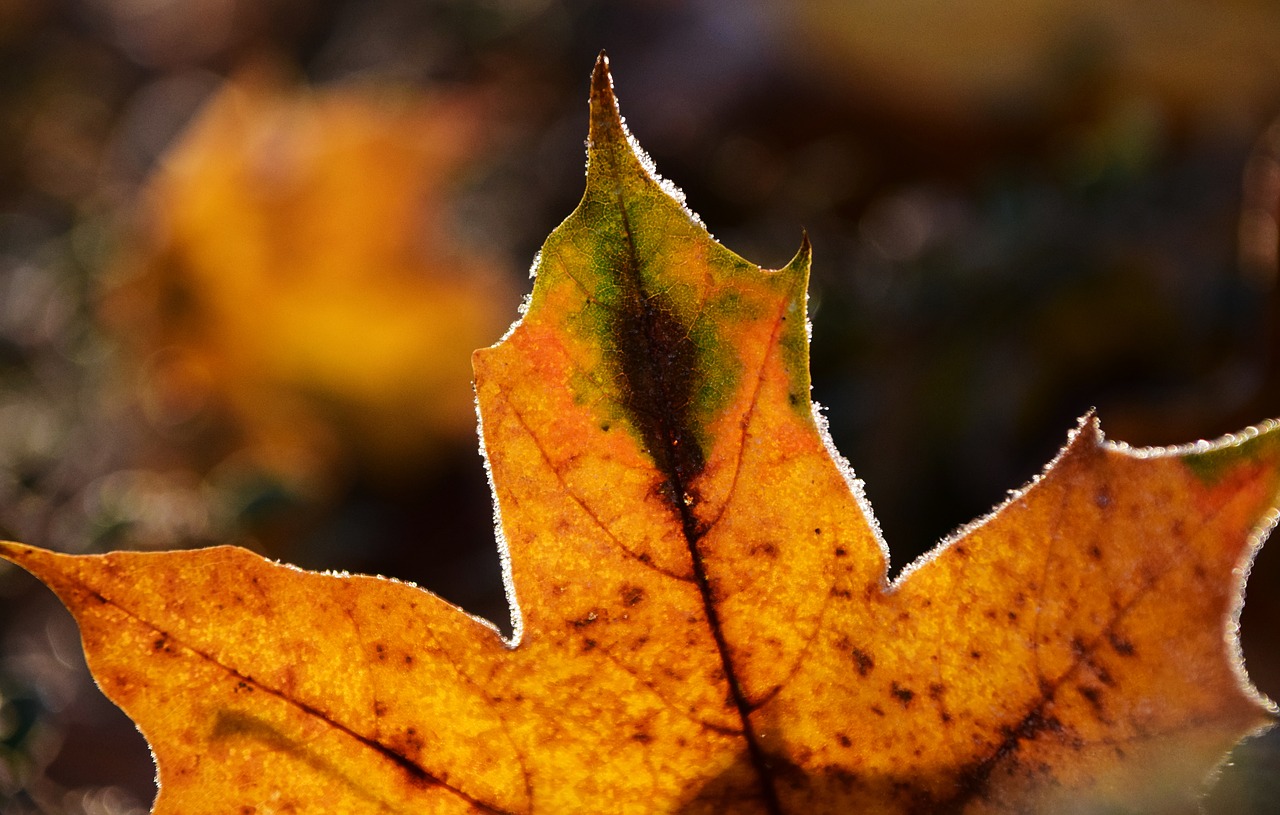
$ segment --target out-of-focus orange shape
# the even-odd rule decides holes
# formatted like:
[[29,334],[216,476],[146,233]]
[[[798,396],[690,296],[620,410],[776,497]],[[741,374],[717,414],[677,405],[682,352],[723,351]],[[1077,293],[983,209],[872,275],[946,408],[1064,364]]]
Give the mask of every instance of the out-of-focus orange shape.
[[762,270],[714,242],[627,140],[603,59],[594,77],[586,193],[580,206],[544,243],[533,298],[522,322],[499,345],[476,353],[477,390],[519,623],[515,643],[419,588],[383,579],[302,572],[229,546],[193,552],[69,556],[3,543],[0,552],[50,584],[79,618],[89,663],[104,691],[132,716],[153,746],[159,767],[158,815],[260,815],[275,812],[568,815],[795,815],[1119,812],[1166,813],[1191,810],[1206,774],[1236,740],[1275,714],[1243,677],[1234,630],[1245,572],[1280,500],[1280,424],[1181,449],[1136,451],[1106,442],[1090,417],[1040,478],[889,583],[886,551],[864,502],[810,404],[805,308],[808,244],[784,269]]
[[146,192],[142,229],[117,268],[121,283],[108,299],[109,320],[144,361],[143,395],[151,417],[163,427],[210,413],[231,421],[256,464],[284,476],[316,476],[343,460],[355,459],[375,468],[417,467],[441,439],[464,439],[475,430],[469,354],[504,328],[517,298],[493,256],[457,238],[451,199],[464,175],[482,163],[487,137],[486,107],[482,95],[427,96],[403,89],[357,84],[320,90],[290,84],[268,69],[257,69],[226,83],[164,158]]
[[923,120],[1001,126],[1054,115],[1080,91],[1100,95],[1101,101],[1190,119],[1202,128],[1255,127],[1273,112],[1280,85],[1280,9],[1266,0],[1174,0],[1157,4],[1128,0],[1048,0],[947,2],[940,0],[873,0],[851,4],[841,0],[804,0],[788,6],[789,54],[809,72],[862,97],[874,97],[878,104]]

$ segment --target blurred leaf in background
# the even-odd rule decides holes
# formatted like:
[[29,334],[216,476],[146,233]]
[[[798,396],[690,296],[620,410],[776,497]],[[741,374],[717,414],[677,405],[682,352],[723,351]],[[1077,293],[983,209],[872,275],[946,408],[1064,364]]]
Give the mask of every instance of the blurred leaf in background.
[[353,471],[386,481],[428,466],[441,443],[472,445],[475,429],[469,354],[494,340],[512,320],[519,298],[500,257],[456,236],[465,232],[452,205],[468,172],[484,160],[493,133],[482,93],[445,95],[369,84],[311,90],[263,67],[242,72],[220,89],[165,157],[147,189],[141,228],[119,262],[105,312],[112,332],[128,345],[146,418],[160,433],[161,458],[176,445],[184,447],[198,470],[228,463],[313,498],[349,484]]

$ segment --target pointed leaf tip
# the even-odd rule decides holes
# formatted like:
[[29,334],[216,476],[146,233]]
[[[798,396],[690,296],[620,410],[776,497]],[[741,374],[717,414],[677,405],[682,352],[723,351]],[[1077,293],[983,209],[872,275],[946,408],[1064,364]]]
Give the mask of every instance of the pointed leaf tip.
[[802,269],[807,271],[811,267],[812,251],[812,246],[806,230],[802,230],[802,236],[800,245],[793,257],[783,268],[785,270],[793,270]]
[[0,557],[15,562],[17,558],[21,556],[28,547],[13,541],[0,540]]
[[597,59],[592,76],[590,99],[590,119],[588,139],[591,145],[598,145],[610,140],[624,138],[621,117],[613,87],[613,82],[609,66],[609,58],[605,52],[601,51]]
[[612,81],[609,68],[610,62],[606,51],[602,49],[599,53],[593,69],[592,80],[592,90],[593,94],[600,90],[609,90],[612,86]]

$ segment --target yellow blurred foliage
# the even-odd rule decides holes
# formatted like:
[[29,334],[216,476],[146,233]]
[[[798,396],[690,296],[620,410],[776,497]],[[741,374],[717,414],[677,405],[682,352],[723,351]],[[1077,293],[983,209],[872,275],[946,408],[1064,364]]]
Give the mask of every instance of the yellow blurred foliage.
[[290,84],[272,70],[258,69],[227,82],[170,150],[146,189],[141,227],[116,268],[119,285],[107,296],[107,320],[130,345],[141,364],[141,402],[151,422],[164,431],[212,423],[257,467],[290,480],[325,480],[350,461],[389,473],[418,465],[442,439],[470,439],[474,429],[470,352],[495,341],[513,316],[516,296],[497,261],[454,238],[451,201],[462,175],[482,162],[486,141],[486,107],[480,94],[430,97],[400,89],[360,86],[313,90]]
[[790,17],[793,24],[793,58],[834,78],[856,93],[873,95],[886,105],[914,116],[960,123],[1050,114],[1063,103],[1062,97],[1088,87],[1108,98],[1159,104],[1171,114],[1220,127],[1252,126],[1280,100],[1280,7],[1265,0],[1178,0],[1156,3],[1139,0],[1049,0],[954,2],[947,0],[879,0],[853,4],[832,0],[801,0]]

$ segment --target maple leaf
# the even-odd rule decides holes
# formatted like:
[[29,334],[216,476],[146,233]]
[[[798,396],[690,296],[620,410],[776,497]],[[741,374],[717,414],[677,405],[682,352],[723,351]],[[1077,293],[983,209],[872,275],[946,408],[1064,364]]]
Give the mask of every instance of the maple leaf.
[[50,584],[77,617],[97,682],[136,721],[155,751],[161,785],[155,813],[391,812],[396,813],[1013,813],[1123,808],[1153,813],[1192,806],[1205,773],[1242,734],[1266,724],[1275,711],[1245,681],[1233,629],[1249,560],[1274,516],[1280,487],[1280,425],[1255,428],[1217,443],[1142,452],[1107,443],[1089,416],[1042,477],[888,583],[886,553],[861,494],[809,400],[805,306],[808,245],[783,270],[764,271],[719,246],[655,174],[622,125],[603,56],[593,78],[586,192],[579,208],[549,237],[536,264],[537,282],[526,315],[501,343],[474,356],[485,450],[491,467],[517,632],[512,642],[431,594],[389,579],[301,572],[236,548],[73,557],[8,543],[0,551]]

